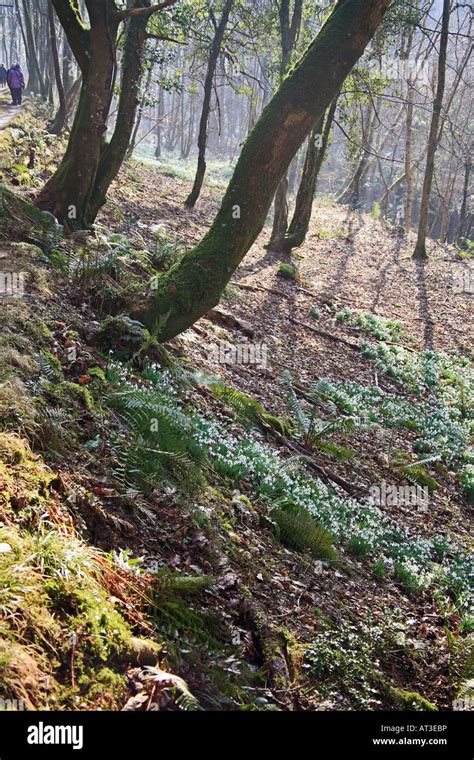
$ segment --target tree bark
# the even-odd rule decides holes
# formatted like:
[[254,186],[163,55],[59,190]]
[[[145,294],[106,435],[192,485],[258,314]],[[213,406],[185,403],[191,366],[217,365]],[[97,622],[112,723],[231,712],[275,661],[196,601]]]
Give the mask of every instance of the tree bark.
[[225,33],[228,23],[234,0],[226,0],[219,23],[215,25],[215,32],[209,55],[205,80],[204,85],[204,97],[200,121],[198,140],[198,157],[197,168],[195,177],[193,187],[184,204],[189,207],[194,207],[200,195],[202,188],[207,167],[206,162],[206,152],[208,137],[208,127],[214,78],[217,65]]
[[56,32],[54,12],[51,2],[48,2],[48,17],[50,29],[52,57],[53,57],[54,70],[59,101],[59,107],[53,123],[49,130],[52,134],[59,135],[64,127],[66,119],[66,100],[60,65]]
[[[47,97],[47,89],[38,60],[38,56],[34,38],[30,12],[27,0],[22,0],[22,4],[24,20],[24,26],[25,44],[28,63],[28,69],[30,73],[30,77],[28,83],[28,91],[34,93],[39,93],[44,101]],[[18,10],[18,14],[21,22],[21,16]]]
[[[341,204],[347,204],[354,208],[358,208],[360,204],[360,186],[370,166],[371,158],[371,154],[364,146],[356,169],[347,186],[336,201]],[[376,117],[375,109],[371,109],[368,114],[366,130],[362,140],[369,149],[371,146]]]
[[[282,80],[286,75],[291,63],[291,58],[300,32],[302,19],[302,0],[295,0],[292,17],[290,21],[290,0],[280,0],[279,14],[282,56],[280,66],[280,75]],[[267,247],[272,250],[281,250],[283,240],[288,228],[288,216],[289,212],[287,196],[289,184],[286,174],[282,179],[275,195],[273,225],[270,240]]]
[[[66,152],[60,166],[38,195],[37,206],[50,211],[71,229],[87,228],[91,225],[105,202],[108,189],[118,173],[125,157],[134,125],[138,103],[138,92],[143,69],[143,51],[147,36],[148,13],[139,13],[127,16],[119,104],[114,134],[108,144],[105,139],[115,77],[117,48],[117,33],[121,18],[113,0],[86,0],[92,27],[90,32],[84,30],[74,9],[67,0],[52,0],[57,13],[82,72],[82,85],[79,103]],[[150,0],[133,0],[137,9],[152,8]]]
[[[102,149],[104,144],[116,61],[116,42],[119,20],[114,12],[115,6],[111,0],[88,0],[87,5],[91,22],[90,36],[87,40],[80,34],[84,31],[76,17],[71,27],[69,23],[64,27],[75,55],[78,42],[76,35],[81,35],[82,44],[87,44],[86,49],[81,51],[81,64],[83,80],[79,103],[66,152],[58,169],[41,191],[37,199],[37,205],[52,212],[61,223],[65,223],[71,228],[84,228],[91,222],[89,206],[96,179]],[[53,0],[55,9],[63,11],[65,3],[60,0]]]
[[413,126],[414,104],[414,89],[410,79],[408,85],[407,115],[406,126],[405,159],[406,191],[405,216],[405,230],[408,235],[410,233],[412,224],[412,214],[414,191],[414,187],[413,168],[412,164],[413,160],[412,154],[413,140]]
[[[291,222],[282,244],[283,253],[289,254],[293,248],[302,246],[305,241],[310,223],[318,178],[326,155],[333,122],[336,110],[338,97],[336,95],[325,117],[320,120],[310,137],[302,176],[296,199],[295,208]],[[321,144],[319,148],[315,145],[317,136],[321,136]]]
[[265,109],[245,144],[219,211],[210,230],[198,245],[168,272],[161,276],[145,302],[137,305],[133,314],[163,341],[170,339],[189,327],[218,303],[225,286],[262,229],[275,192],[293,157],[341,88],[342,84],[375,32],[390,4],[390,0],[339,0],[333,12],[298,64],[282,82],[278,91]]
[[428,226],[429,206],[435,166],[435,159],[439,138],[439,128],[446,81],[446,67],[451,0],[444,0],[438,66],[438,76],[436,96],[433,105],[433,110],[428,141],[427,160],[422,193],[417,241],[413,256],[417,260],[427,260],[426,243]]
[[468,201],[470,180],[473,163],[472,159],[468,157],[464,166],[464,178],[462,200],[459,222],[457,233],[457,242],[459,243],[464,236],[467,216],[468,216],[468,211],[467,207]]

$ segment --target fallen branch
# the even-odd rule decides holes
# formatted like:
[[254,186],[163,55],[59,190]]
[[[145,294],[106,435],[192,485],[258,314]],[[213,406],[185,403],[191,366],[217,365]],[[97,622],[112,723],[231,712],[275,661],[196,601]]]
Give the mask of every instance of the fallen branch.
[[293,317],[289,317],[289,321],[292,323],[302,327],[319,336],[325,338],[334,342],[338,342],[343,344],[352,350],[359,352],[360,350],[360,346],[356,344],[352,343],[341,337],[332,334],[314,327]]

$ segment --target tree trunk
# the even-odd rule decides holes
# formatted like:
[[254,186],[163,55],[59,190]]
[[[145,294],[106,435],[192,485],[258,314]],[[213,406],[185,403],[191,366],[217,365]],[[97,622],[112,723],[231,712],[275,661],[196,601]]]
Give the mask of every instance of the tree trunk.
[[472,159],[469,157],[466,161],[465,165],[462,201],[459,223],[456,237],[458,244],[464,236],[467,216],[468,216],[467,207],[469,192],[470,179],[473,163]]
[[422,193],[417,242],[413,255],[413,259],[422,260],[427,259],[426,244],[430,198],[435,166],[435,156],[439,140],[438,133],[445,88],[446,74],[446,66],[451,0],[444,0],[443,5],[442,26],[441,30],[440,49],[438,64],[438,76],[436,96],[434,102],[428,142],[427,160]]
[[414,185],[412,159],[413,135],[414,96],[414,89],[410,79],[408,85],[407,115],[406,124],[405,161],[405,171],[407,191],[406,193],[405,214],[405,230],[408,235],[410,233],[412,224],[412,213],[414,190]]
[[[280,0],[279,11],[282,58],[281,56],[280,74],[282,79],[286,76],[291,63],[291,58],[300,32],[302,17],[302,0],[295,0],[292,18],[290,22],[290,0]],[[289,185],[288,177],[284,175],[275,195],[273,225],[270,240],[267,247],[272,250],[280,251],[288,226],[288,215],[289,211],[287,198]]]
[[66,101],[60,65],[56,32],[54,12],[52,4],[48,1],[48,17],[50,29],[51,41],[51,46],[56,83],[59,101],[59,107],[53,123],[49,130],[52,134],[59,135],[64,127],[66,118]]
[[[360,207],[360,190],[361,184],[370,166],[371,156],[370,152],[363,146],[362,151],[357,167],[348,185],[337,200],[338,203],[350,205],[353,209]],[[363,135],[363,141],[369,149],[371,145],[375,125],[375,118],[376,116],[375,109],[371,109],[368,115],[366,131]]]
[[[130,140],[126,150],[125,158],[127,159],[132,158],[136,145],[145,107],[146,97],[150,86],[153,73],[153,64],[149,67],[144,87],[143,94],[139,104],[138,111]],[[141,68],[141,63],[139,63],[139,67]]]
[[379,25],[391,0],[339,0],[332,14],[298,64],[284,80],[263,113],[245,144],[219,211],[211,228],[200,243],[175,266],[153,283],[149,298],[134,310],[134,315],[163,341],[170,339],[189,327],[218,303],[225,286],[262,229],[275,192],[293,157],[333,100]]
[[184,204],[189,207],[194,207],[200,195],[207,167],[206,162],[206,150],[208,138],[208,126],[210,111],[213,86],[215,72],[221,49],[224,36],[226,30],[234,0],[226,0],[219,23],[215,25],[215,33],[209,55],[206,76],[204,86],[204,97],[200,121],[198,140],[198,157],[197,168],[195,177],[193,187]]
[[34,38],[30,12],[27,0],[22,0],[24,22],[25,44],[28,63],[28,69],[30,74],[27,91],[40,94],[43,100],[46,100],[48,91],[43,78],[38,60],[37,51]]
[[[104,144],[116,58],[116,41],[119,22],[116,16],[111,16],[109,0],[101,0],[87,3],[91,21],[91,27],[87,49],[83,51],[85,58],[82,62],[83,79],[79,103],[67,148],[60,166],[41,191],[37,199],[37,205],[52,212],[61,223],[65,223],[71,228],[85,228],[90,222],[89,205],[96,178],[102,148]],[[68,35],[77,31],[77,27],[71,28],[68,23],[64,29]],[[60,5],[62,11],[65,5],[59,0],[53,0],[57,12]]]
[[[337,95],[333,101],[326,115],[319,122],[310,137],[302,176],[296,199],[295,210],[287,233],[283,241],[282,249],[287,255],[293,248],[301,246],[305,241],[311,219],[314,200],[318,178],[325,158],[337,105]],[[321,137],[321,143],[319,147],[315,146],[317,137]]]

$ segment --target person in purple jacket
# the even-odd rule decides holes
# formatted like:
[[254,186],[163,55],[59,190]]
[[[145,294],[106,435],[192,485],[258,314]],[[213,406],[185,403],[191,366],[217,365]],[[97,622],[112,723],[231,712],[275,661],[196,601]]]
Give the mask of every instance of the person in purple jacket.
[[14,107],[22,104],[22,94],[25,84],[23,73],[19,64],[16,64],[7,71],[7,83],[11,93]]

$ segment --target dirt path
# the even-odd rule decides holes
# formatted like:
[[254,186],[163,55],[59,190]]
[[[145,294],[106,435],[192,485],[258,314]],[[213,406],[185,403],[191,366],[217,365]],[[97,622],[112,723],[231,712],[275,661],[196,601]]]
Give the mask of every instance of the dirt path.
[[4,130],[9,124],[16,115],[23,110],[23,106],[20,107],[11,105],[10,99],[6,91],[0,91],[0,132]]

